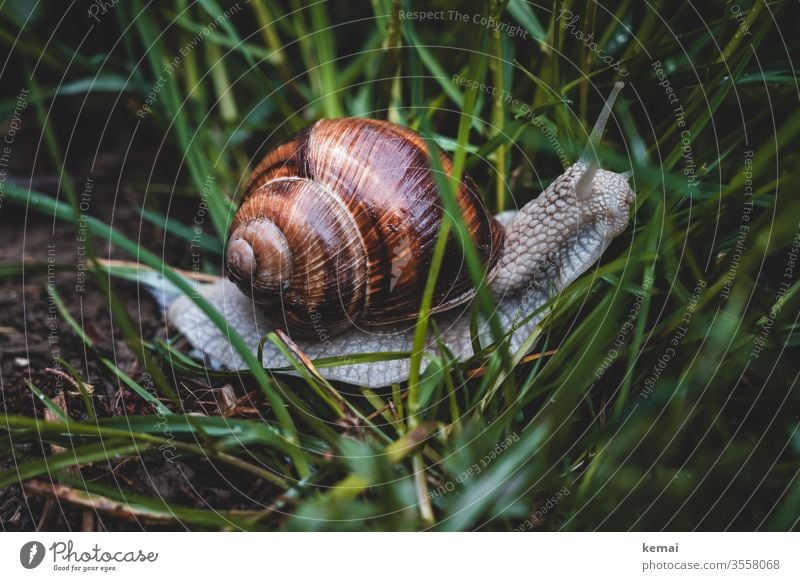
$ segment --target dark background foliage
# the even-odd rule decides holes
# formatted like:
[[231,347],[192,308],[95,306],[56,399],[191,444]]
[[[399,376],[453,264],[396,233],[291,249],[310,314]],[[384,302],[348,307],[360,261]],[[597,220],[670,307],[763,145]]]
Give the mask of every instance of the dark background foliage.
[[[134,2],[8,3],[0,10],[0,38],[5,48],[1,84],[0,297],[0,522],[5,530],[182,528],[203,529],[510,530],[797,529],[800,514],[798,406],[798,160],[797,9],[793,2],[553,2],[350,2]],[[510,364],[499,349],[463,363],[442,358],[419,381],[375,391],[254,369],[242,374],[215,372],[186,357],[181,342],[169,342],[160,306],[146,289],[154,276],[220,275],[224,235],[248,170],[270,147],[318,118],[348,115],[387,118],[426,133],[476,179],[490,208],[511,210],[531,199],[579,155],[602,104],[617,79],[626,83],[598,155],[609,170],[632,170],[637,199],[634,221],[594,268],[558,297],[532,357]],[[487,84],[493,91],[466,88],[453,77]],[[444,15],[422,20],[420,9]],[[285,443],[296,434],[302,448]]]

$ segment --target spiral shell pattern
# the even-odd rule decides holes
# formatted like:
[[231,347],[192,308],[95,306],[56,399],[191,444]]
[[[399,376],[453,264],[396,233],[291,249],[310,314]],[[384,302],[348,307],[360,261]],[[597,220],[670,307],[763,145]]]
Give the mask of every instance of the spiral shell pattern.
[[[319,121],[268,153],[252,173],[241,205],[233,221],[226,255],[229,274],[241,290],[266,307],[267,315],[279,326],[302,335],[334,334],[350,326],[375,326],[416,318],[444,213],[425,141],[418,133],[393,123],[357,118]],[[492,270],[502,250],[504,232],[487,210],[472,179],[464,175],[457,191],[458,206],[481,261]],[[433,298],[433,312],[439,312],[468,301],[475,293],[459,242],[451,234]],[[451,173],[452,161],[444,154],[438,151],[442,172]]]

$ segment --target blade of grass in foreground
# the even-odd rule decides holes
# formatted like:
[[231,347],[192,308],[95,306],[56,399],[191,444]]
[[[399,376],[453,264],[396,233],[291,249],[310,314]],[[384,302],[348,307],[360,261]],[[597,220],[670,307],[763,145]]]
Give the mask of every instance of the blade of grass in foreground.
[[253,530],[252,519],[259,516],[262,511],[252,510],[228,510],[191,508],[173,503],[158,495],[152,498],[88,481],[60,475],[58,484],[39,480],[32,480],[25,483],[24,488],[28,493],[37,494],[46,498],[54,498],[63,503],[91,510],[103,515],[137,523],[162,524],[186,523],[203,526],[212,526],[226,529]]
[[156,25],[150,12],[145,11],[139,0],[133,0],[133,11],[137,13],[134,23],[144,45],[148,48],[146,56],[150,64],[153,74],[158,76],[157,81],[162,83],[158,104],[165,110],[166,118],[170,120],[170,129],[174,127],[175,133],[193,182],[198,192],[203,191],[207,192],[205,198],[212,221],[219,238],[225,239],[228,223],[231,217],[229,203],[216,182],[214,169],[202,153],[202,135],[192,129],[187,115],[186,99],[180,99],[181,92],[173,75],[165,74],[162,69],[173,59],[168,58],[165,48],[162,44],[165,32]]
[[[165,394],[177,404],[177,396],[162,371],[151,358],[136,331],[133,321],[107,278],[100,262],[91,237],[85,237],[85,247],[87,256],[96,280],[108,302],[114,320],[118,325],[126,342],[137,359],[150,374],[156,384]],[[82,228],[78,197],[74,186],[65,169],[64,160],[47,113],[43,101],[36,101],[35,106],[36,114],[43,133],[43,137],[48,151],[60,177],[60,184],[66,194],[71,210],[71,216],[76,232],[81,232]],[[33,94],[41,93],[36,77],[29,72],[29,76]]]
[[0,488],[38,476],[52,473],[64,468],[90,463],[105,462],[133,454],[139,455],[149,448],[150,444],[142,442],[135,442],[131,443],[130,439],[107,439],[100,443],[82,446],[69,451],[51,455],[46,457],[27,461],[9,470],[0,471]]
[[[494,89],[491,118],[492,119],[491,136],[503,135],[505,131],[507,113],[506,100],[506,61],[504,49],[504,44],[499,28],[494,28],[490,33],[490,43],[492,55],[489,60],[489,67],[492,74]],[[501,143],[493,153],[495,170],[495,212],[502,212],[505,208],[505,202],[509,162],[506,143]],[[499,20],[506,3],[495,0],[489,0],[493,20]]]
[[[163,414],[171,414],[172,412],[160,400],[118,368],[114,362],[104,356],[98,355],[100,361],[131,389],[151,404],[158,413]],[[87,347],[94,350],[94,343],[86,334],[83,329],[72,316],[66,308],[60,295],[54,287],[48,287],[48,292],[62,317]]]
[[[85,223],[92,234],[114,243],[117,247],[133,256],[137,257],[145,264],[159,271],[194,302],[228,339],[248,366],[267,397],[280,424],[285,438],[292,445],[289,454],[302,478],[310,474],[309,464],[298,444],[297,431],[280,395],[266,374],[261,364],[235,329],[231,328],[221,314],[196,292],[190,283],[174,272],[156,256],[94,217],[88,216]],[[61,219],[72,220],[76,217],[70,208],[52,198],[11,185],[7,190],[9,198],[38,211],[47,212]]]
[[[290,443],[275,429],[260,422],[224,418],[193,416],[138,416],[103,418],[93,425],[73,420],[67,423],[43,421],[31,418],[0,414],[0,426],[13,432],[17,441],[39,441],[51,439],[65,446],[73,446],[77,442],[98,438],[104,442],[113,441],[133,442],[141,451],[151,446],[166,446],[205,459],[213,459],[245,471],[285,489],[289,488],[289,482],[277,472],[249,462],[224,450],[229,447],[239,447],[242,441],[255,441],[290,455],[296,447]],[[191,433],[193,443],[200,438],[207,440],[206,425],[211,429],[217,427],[216,435],[224,445],[201,445],[183,441],[174,437],[178,433]],[[0,487],[44,472],[20,477],[16,468],[0,472]],[[57,457],[61,463],[66,455],[74,458],[74,454],[64,453],[45,457],[42,461]],[[172,438],[163,437],[165,424],[172,430]],[[309,450],[316,449],[316,439],[308,440]],[[132,425],[143,431],[131,431]],[[231,425],[238,426],[232,432]],[[64,467],[60,463],[56,468]],[[72,465],[82,463],[75,461]]]

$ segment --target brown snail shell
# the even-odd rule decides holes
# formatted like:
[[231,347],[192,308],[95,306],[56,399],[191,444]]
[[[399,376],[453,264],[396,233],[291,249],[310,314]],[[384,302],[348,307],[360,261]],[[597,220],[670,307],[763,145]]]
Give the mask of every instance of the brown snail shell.
[[[225,255],[229,276],[245,294],[264,306],[274,323],[302,335],[334,334],[351,325],[376,326],[416,318],[443,215],[426,142],[414,131],[389,122],[356,118],[321,120],[266,155],[251,176],[240,207],[233,221]],[[474,181],[464,174],[457,195],[459,206],[481,260],[492,270],[502,250],[504,231],[485,208]],[[475,293],[458,241],[451,235],[433,299],[433,312],[439,312],[470,300]],[[442,171],[452,172],[452,161],[439,151]]]

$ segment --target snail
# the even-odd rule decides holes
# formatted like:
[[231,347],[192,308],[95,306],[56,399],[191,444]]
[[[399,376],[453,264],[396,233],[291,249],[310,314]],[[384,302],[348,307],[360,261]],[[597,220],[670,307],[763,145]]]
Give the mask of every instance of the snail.
[[[310,359],[377,352],[412,352],[417,314],[442,216],[438,192],[424,140],[413,131],[387,122],[352,118],[320,121],[270,152],[253,172],[233,224],[225,253],[229,280],[206,285],[198,292],[219,311],[256,354],[261,347],[264,367],[282,367],[290,364],[278,348],[260,338],[276,328],[283,329]],[[600,169],[593,155],[623,84],[617,82],[603,108],[582,157],[533,200],[518,211],[489,216],[471,178],[464,176],[456,197],[469,234],[487,274],[487,284],[497,304],[496,318],[509,334],[509,349],[518,351],[547,312],[542,307],[598,260],[613,239],[626,229],[635,197],[626,175]],[[465,360],[473,355],[471,300],[475,293],[456,240],[449,240],[432,305],[434,324],[429,326],[426,349],[435,354],[439,340],[457,357]],[[168,307],[167,318],[203,355],[233,370],[245,366],[225,334],[207,318],[189,297],[181,296]],[[408,357],[377,362],[350,363],[318,370],[327,378],[375,388],[408,379],[410,364]],[[483,316],[477,319],[477,337],[483,346],[493,341]],[[442,171],[450,170],[450,158],[439,152]]]

